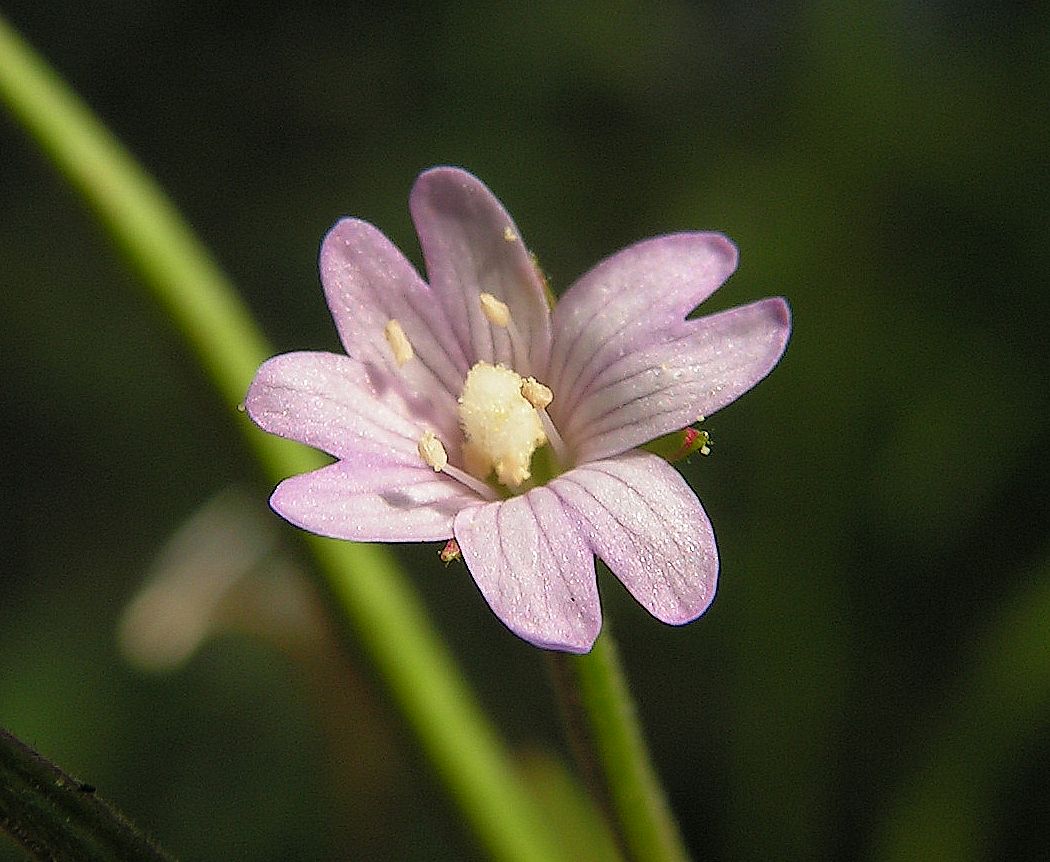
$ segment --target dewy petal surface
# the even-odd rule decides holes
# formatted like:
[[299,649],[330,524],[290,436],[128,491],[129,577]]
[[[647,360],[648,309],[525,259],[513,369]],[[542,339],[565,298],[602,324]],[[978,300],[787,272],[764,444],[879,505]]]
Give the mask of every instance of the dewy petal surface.
[[788,305],[780,298],[771,298],[702,318],[681,322],[647,345],[638,342],[597,374],[580,394],[560,429],[575,448],[578,460],[589,461],[617,454],[715,413],[755,385],[771,371],[783,353],[791,331]]
[[[470,364],[479,361],[504,364],[526,377],[546,365],[550,342],[550,316],[542,282],[514,222],[491,192],[474,176],[457,168],[441,167],[422,173],[411,192],[410,209],[418,232],[431,288]],[[515,357],[507,330],[492,325],[483,314],[478,296],[485,291],[509,306],[511,317],[523,341],[528,357]]]
[[348,357],[323,352],[302,352],[278,355],[261,366],[247,393],[244,406],[253,421],[268,432],[309,445],[339,458],[353,458],[368,453],[380,455],[392,463],[414,465],[420,462],[416,444],[423,431],[419,423],[407,417],[401,397],[392,391],[384,401],[373,389],[365,365]]
[[660,339],[662,333],[680,325],[687,314],[715,291],[737,267],[736,247],[719,233],[681,233],[654,238],[633,245],[605,259],[577,280],[557,303],[554,313],[554,334],[547,384],[554,389],[564,407],[571,409],[594,376],[627,353]]
[[586,652],[592,647],[600,629],[601,616],[592,554],[558,498],[548,487],[538,487],[519,497],[466,509],[455,518],[455,535],[468,568],[490,607],[511,631],[537,646],[573,652]]
[[416,465],[389,462],[379,456],[371,455],[340,461],[316,471],[287,479],[278,486],[271,499],[271,506],[284,518],[299,527],[318,534],[345,540],[390,542],[437,541],[452,538],[454,516],[466,507],[480,505],[480,499],[457,482],[432,470],[421,462]]
[[718,570],[717,548],[709,520],[695,495],[681,476],[662,459],[644,452],[630,452],[617,457],[579,467],[555,479],[549,486],[576,518],[592,551],[600,557],[633,595],[653,616],[669,624],[685,624],[702,614],[714,597]]

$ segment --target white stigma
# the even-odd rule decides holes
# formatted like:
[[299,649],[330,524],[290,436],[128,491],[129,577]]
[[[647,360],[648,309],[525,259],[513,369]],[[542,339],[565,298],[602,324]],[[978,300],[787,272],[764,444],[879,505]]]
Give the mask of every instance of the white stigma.
[[499,482],[510,488],[517,488],[530,477],[529,463],[536,448],[547,441],[539,414],[522,392],[525,382],[518,374],[504,366],[478,362],[468,373],[459,403],[460,422],[465,433],[464,457],[467,470],[482,479],[494,471]]
[[400,367],[414,357],[414,351],[399,321],[391,318],[383,331],[387,341],[391,348],[396,363]]
[[433,432],[428,430],[424,432],[417,445],[418,452],[423,461],[436,472],[440,472],[448,465],[448,457],[443,445]]
[[510,319],[510,314],[508,306],[489,293],[481,293],[479,299],[484,314],[488,321],[494,325],[503,328],[509,327]]

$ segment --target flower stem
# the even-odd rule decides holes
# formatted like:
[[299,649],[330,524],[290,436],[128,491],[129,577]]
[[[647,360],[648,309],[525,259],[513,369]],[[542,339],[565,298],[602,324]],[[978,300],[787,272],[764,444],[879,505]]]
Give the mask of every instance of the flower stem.
[[559,697],[572,749],[586,781],[599,801],[611,815],[622,846],[628,858],[644,862],[684,862],[689,858],[653,766],[613,639],[606,624],[605,628],[589,654],[577,656],[560,653],[549,653],[553,684]]
[[[94,210],[112,237],[195,350],[226,402],[239,405],[256,368],[272,353],[235,291],[161,190],[45,62],[0,17],[0,98]],[[329,595],[339,609],[342,630],[360,641],[376,664],[426,752],[483,845],[494,858],[524,862],[562,858],[545,830],[537,805],[524,786],[507,751],[462,678],[449,652],[431,625],[416,594],[388,552],[378,547],[310,538]],[[246,420],[241,423],[251,447],[273,481],[322,465],[317,453],[257,431]]]
[[93,787],[76,780],[6,731],[0,728],[0,827],[36,859],[64,862],[118,862],[122,860],[139,860],[143,862],[170,862],[171,858],[110,805],[97,796]]

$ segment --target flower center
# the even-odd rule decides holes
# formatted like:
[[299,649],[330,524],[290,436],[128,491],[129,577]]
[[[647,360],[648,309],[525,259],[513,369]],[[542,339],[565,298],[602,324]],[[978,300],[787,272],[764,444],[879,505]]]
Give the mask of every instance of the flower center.
[[[545,483],[563,471],[569,463],[569,451],[546,410],[553,400],[552,390],[532,377],[525,378],[506,366],[479,361],[469,370],[459,399],[459,421],[464,433],[462,452],[463,467],[450,463],[443,443],[431,429],[424,429],[416,445],[421,460],[436,472],[444,473],[488,500],[496,499],[504,493],[493,486],[490,480],[491,475],[512,494],[526,492],[531,486],[526,481]],[[512,346],[513,362],[529,365],[527,345],[514,323],[507,305],[491,294],[481,292],[479,299],[482,312],[492,326],[506,330]],[[383,332],[399,368],[414,358],[415,353],[399,322],[391,318]],[[509,241],[516,239],[511,231],[505,238]]]
[[514,491],[530,478],[530,465],[533,453],[548,441],[537,407],[541,409],[550,403],[550,390],[531,378],[527,380],[502,365],[492,365],[483,361],[475,364],[468,373],[459,402],[459,419],[465,435],[464,453],[465,467],[472,474],[484,480],[493,472],[499,482]]

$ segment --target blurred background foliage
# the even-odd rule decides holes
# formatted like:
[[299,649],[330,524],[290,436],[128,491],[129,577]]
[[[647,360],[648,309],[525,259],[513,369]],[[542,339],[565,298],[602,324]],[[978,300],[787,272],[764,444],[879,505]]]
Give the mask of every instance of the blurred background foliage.
[[[741,246],[741,268],[708,307],[713,310],[780,293],[794,306],[794,338],[781,368],[752,394],[709,420],[715,454],[683,466],[713,518],[723,559],[719,599],[705,618],[680,630],[656,624],[606,575],[601,586],[669,794],[698,858],[1031,858],[1050,827],[1049,305],[1050,77],[1047,6],[1034,3],[404,3],[232,4],[141,2],[5,4],[5,12],[158,178],[224,264],[279,349],[338,347],[315,274],[321,235],[344,213],[371,220],[420,261],[405,202],[415,174],[434,163],[463,164],[506,203],[559,292],[596,260],[641,237],[679,229],[723,229]],[[82,206],[8,118],[0,120],[0,315],[2,319],[0,723],[96,787],[184,859],[472,859],[479,854],[368,667],[323,634],[295,531],[265,513],[266,487],[241,447],[237,405],[222,403]],[[229,486],[241,488],[234,516],[266,536],[253,572],[211,620],[199,649],[152,672],[128,662],[117,642],[122,618],[172,533]],[[399,550],[482,699],[544,787],[562,744],[539,653],[501,629],[460,565],[444,568],[431,546]],[[240,566],[239,550],[195,557],[191,538],[182,565]],[[21,858],[0,842],[0,860]]]

